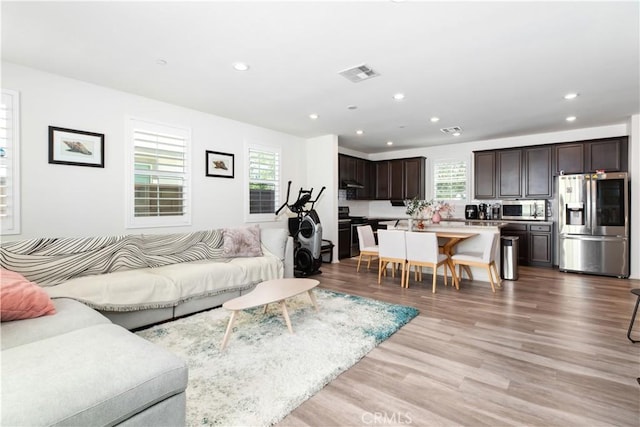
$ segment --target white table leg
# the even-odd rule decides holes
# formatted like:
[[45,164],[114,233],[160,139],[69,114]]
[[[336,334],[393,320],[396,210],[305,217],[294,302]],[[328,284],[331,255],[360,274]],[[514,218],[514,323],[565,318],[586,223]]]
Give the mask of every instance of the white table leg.
[[286,306],[286,304],[284,300],[283,300],[280,302],[282,307],[283,315],[285,319],[289,332],[293,334],[292,326],[290,320]]
[[313,290],[308,290],[310,291],[307,291],[311,301],[313,305],[316,312],[318,312],[318,308],[317,303],[315,296],[312,291]]
[[225,334],[222,341],[221,350],[223,350],[226,346],[229,337],[232,330],[232,327],[236,317],[237,313],[238,312],[234,310],[233,312],[232,310],[231,316],[228,323]]

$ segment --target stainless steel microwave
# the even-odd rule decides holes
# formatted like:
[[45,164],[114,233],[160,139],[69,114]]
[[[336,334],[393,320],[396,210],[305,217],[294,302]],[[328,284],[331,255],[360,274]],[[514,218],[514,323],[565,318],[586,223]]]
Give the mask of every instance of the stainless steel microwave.
[[508,220],[521,220],[546,221],[546,200],[506,200],[502,202],[502,212],[501,218]]

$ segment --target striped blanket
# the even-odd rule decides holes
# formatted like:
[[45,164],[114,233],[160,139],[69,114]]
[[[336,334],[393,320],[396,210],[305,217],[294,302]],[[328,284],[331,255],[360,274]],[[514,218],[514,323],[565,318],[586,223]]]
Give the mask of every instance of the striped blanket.
[[45,238],[3,243],[0,249],[0,266],[19,273],[42,286],[53,286],[77,277],[150,267],[158,267],[166,265],[198,260],[223,258],[223,230],[208,230],[190,233],[154,235],[129,235],[106,237],[76,238]]

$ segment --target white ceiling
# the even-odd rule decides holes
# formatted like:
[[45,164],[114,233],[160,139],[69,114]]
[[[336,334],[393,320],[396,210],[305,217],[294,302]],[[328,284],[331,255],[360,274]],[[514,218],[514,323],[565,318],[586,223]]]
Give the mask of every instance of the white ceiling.
[[[389,2],[18,2],[2,1],[2,59],[306,138],[337,133],[341,146],[367,153],[622,123],[640,111],[640,11],[638,2]],[[366,62],[381,76],[353,84],[337,72]],[[440,127],[460,126],[464,132],[458,137],[442,134]],[[239,60],[251,65],[248,72],[235,72],[231,65]],[[565,101],[562,95],[574,91],[581,95],[573,101]],[[399,91],[407,96],[401,103],[391,99]],[[578,117],[572,124],[564,120],[570,114]],[[434,115],[442,118],[436,125],[428,120]],[[318,113],[320,119],[310,120],[309,113]],[[365,135],[355,135],[356,129],[364,129]],[[158,66],[159,58],[168,62]]]

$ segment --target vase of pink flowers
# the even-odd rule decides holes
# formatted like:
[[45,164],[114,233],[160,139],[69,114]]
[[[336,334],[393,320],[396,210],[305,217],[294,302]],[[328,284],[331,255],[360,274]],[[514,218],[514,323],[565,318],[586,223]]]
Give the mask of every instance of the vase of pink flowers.
[[442,219],[442,214],[451,212],[453,208],[449,203],[435,201],[431,203],[431,207],[433,212],[431,219],[434,224],[439,224]]

